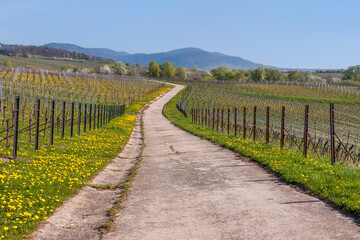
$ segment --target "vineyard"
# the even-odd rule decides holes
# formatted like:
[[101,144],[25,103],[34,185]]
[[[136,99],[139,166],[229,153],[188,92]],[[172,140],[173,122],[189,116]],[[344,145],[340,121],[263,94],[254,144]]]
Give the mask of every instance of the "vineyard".
[[119,116],[124,113],[125,107],[161,88],[165,84],[138,78],[127,78],[103,75],[89,75],[40,72],[35,72],[20,70],[13,71],[3,70],[0,74],[0,156],[17,158],[17,148],[28,150],[32,149],[36,150],[45,145],[52,145],[58,140],[98,128],[110,121],[114,117]]
[[27,234],[36,228],[40,222],[53,214],[54,210],[71,196],[107,164],[110,159],[114,158],[126,143],[135,122],[136,114],[142,106],[162,93],[167,89],[164,83],[138,78],[130,78],[106,75],[80,75],[44,72],[15,71],[3,70],[0,74],[0,118],[0,194],[0,238],[13,239],[21,239]]
[[352,166],[359,166],[360,156],[360,120],[358,116],[360,109],[359,87],[347,87],[336,85],[318,84],[280,83],[246,83],[224,82],[193,82],[189,86],[183,96],[178,102],[178,108],[195,122],[204,126],[233,135],[238,135],[258,141],[277,142],[283,147],[293,147],[307,155],[308,151],[315,153],[318,158],[345,163]]

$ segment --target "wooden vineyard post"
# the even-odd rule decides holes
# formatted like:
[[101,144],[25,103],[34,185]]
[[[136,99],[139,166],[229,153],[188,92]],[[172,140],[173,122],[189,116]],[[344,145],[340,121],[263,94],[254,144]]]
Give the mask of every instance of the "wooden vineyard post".
[[224,128],[224,109],[221,109],[221,132],[223,132]]
[[234,111],[234,136],[238,135],[237,134],[237,109],[235,106]]
[[109,123],[111,119],[111,106],[108,106],[107,109],[107,123]]
[[305,105],[305,111],[304,128],[304,140],[303,153],[306,159],[307,155],[308,138],[308,117],[309,109],[309,105]]
[[82,105],[79,101],[78,108],[78,135],[82,134],[81,133],[81,105]]
[[101,127],[100,126],[100,119],[101,109],[101,105],[97,104],[99,105],[96,107],[98,107],[98,111],[97,124],[97,128]]
[[[110,106],[106,105],[105,110],[105,120],[104,118],[105,125],[108,124],[109,116],[109,107]],[[134,102],[136,98],[135,96],[134,100]]]
[[[108,124],[109,116],[109,107],[107,104],[105,107],[105,117],[104,115],[105,119],[104,118],[105,125]],[[134,98],[134,102],[135,100],[137,98]]]
[[196,107],[195,112],[195,124],[198,124],[198,110]]
[[200,115],[201,110],[199,109],[197,109],[197,124],[200,125],[201,123],[201,113]]
[[[103,105],[102,112],[102,125],[100,126],[102,126],[106,125],[105,121],[106,111],[106,105]],[[132,99],[131,100],[132,102]]]
[[15,98],[14,114],[13,123],[14,128],[13,141],[13,158],[14,160],[17,156],[18,144],[18,131],[19,113],[19,107],[20,97],[18,96],[16,97]]
[[113,111],[112,106],[107,107],[109,108],[108,121],[109,123],[111,121],[112,117],[112,109]]
[[228,107],[228,111],[227,126],[227,133],[229,136],[230,132],[230,110]]
[[92,121],[92,110],[93,104],[90,104],[89,109],[89,131],[91,131]]
[[192,124],[193,122],[193,117],[194,119],[193,114],[193,109],[190,110],[191,118]]
[[216,123],[217,121],[216,125],[217,123],[216,130],[218,133],[219,129],[219,113],[220,109],[217,109],[217,118]]
[[195,108],[194,111],[194,121],[196,125],[197,123],[197,108]]
[[100,114],[99,127],[102,127],[103,111],[103,105],[100,105],[100,111],[99,112]]
[[281,126],[281,136],[280,143],[280,147],[283,148],[284,144],[284,137],[285,121],[285,106],[282,106],[282,111]]
[[212,130],[216,129],[215,128],[215,108],[213,108],[212,119]]
[[54,125],[55,109],[55,100],[52,100],[51,105],[51,109],[50,124],[51,124],[50,127],[50,145],[53,145],[54,139]]
[[103,105],[103,109],[102,120],[102,126],[106,125],[105,118],[106,120],[106,105]]
[[107,114],[106,116],[107,112],[107,105],[104,105],[103,110],[103,125],[106,125],[106,118]]
[[334,121],[334,103],[330,103],[330,132],[331,150],[331,164],[335,164],[336,159],[335,158],[335,138]]
[[87,121],[87,105],[85,102],[84,107],[84,134],[86,131],[86,129],[87,125],[86,127]]
[[208,119],[207,109],[205,109],[205,125],[207,128],[207,117]]
[[104,105],[104,117],[103,121],[104,121],[103,125],[106,125],[107,123],[106,119],[107,121],[107,105]]
[[246,139],[246,107],[244,107],[243,110],[243,138]]
[[67,102],[63,101],[62,114],[62,123],[61,138],[63,139],[65,135],[65,129],[66,113],[66,103]]
[[209,107],[208,110],[208,128],[212,127],[211,126],[211,120],[210,122],[211,116],[211,112],[209,111],[211,111]]
[[74,134],[74,120],[75,108],[75,104],[73,101],[71,104],[71,113],[70,128],[70,136],[71,138]]
[[254,110],[253,115],[254,113],[253,118],[253,141],[257,140],[256,139],[256,113],[257,107],[255,106],[254,105],[253,112]]
[[192,109],[195,110],[193,112],[194,118],[194,122],[196,125],[196,108]]
[[103,125],[106,125],[106,118],[107,114],[106,116],[107,112],[107,105],[104,105],[103,112],[104,110],[103,117]]
[[102,126],[106,125],[106,105],[103,105],[103,114],[102,118],[103,116],[102,122]]
[[201,126],[205,125],[204,124],[204,109],[201,109]]
[[71,115],[70,130],[70,137],[73,137],[74,125],[74,118],[75,104],[76,103],[72,102],[71,107]]
[[270,126],[269,121],[270,123],[269,119],[270,120],[269,116],[270,110],[269,105],[266,110],[266,143],[269,143],[269,124]]

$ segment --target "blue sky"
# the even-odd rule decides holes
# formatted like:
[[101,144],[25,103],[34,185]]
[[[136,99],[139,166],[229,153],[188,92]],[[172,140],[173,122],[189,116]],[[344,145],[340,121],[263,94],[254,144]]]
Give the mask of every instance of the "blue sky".
[[360,64],[360,1],[350,0],[337,1],[333,0],[240,0],[236,1],[192,0],[136,0],[130,1],[116,0],[60,0],[0,0],[1,13],[0,18],[0,42],[5,43],[41,45],[51,42],[71,43],[86,47],[103,47],[133,53],[149,53],[166,51],[186,47],[195,47],[241,57],[262,64],[284,67],[315,68],[346,68],[351,65]]

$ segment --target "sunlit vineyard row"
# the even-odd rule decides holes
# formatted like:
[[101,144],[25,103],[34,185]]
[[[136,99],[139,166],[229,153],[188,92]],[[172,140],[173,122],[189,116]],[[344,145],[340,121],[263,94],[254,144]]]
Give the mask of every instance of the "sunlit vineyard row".
[[333,84],[319,83],[313,83],[271,82],[263,83],[233,83],[234,87],[237,87],[236,92],[241,93],[248,95],[263,96],[281,97],[304,98],[310,98],[317,99],[338,101],[353,102],[360,102],[360,90],[359,86],[346,86]]
[[111,104],[119,104],[123,103],[130,98],[138,98],[150,90],[158,87],[159,83],[140,78],[127,78],[114,75],[68,74],[61,72],[32,72],[29,70],[20,71],[22,70],[11,71],[2,70],[0,73],[0,97],[9,97],[20,96],[25,97],[30,100],[34,99],[38,97],[47,99],[48,98],[62,100],[82,102],[91,102]]
[[[49,144],[50,124],[52,109],[52,101],[55,105],[54,112],[54,133],[55,141],[63,137],[67,137],[71,135],[71,129],[70,122],[73,117],[73,133],[76,134],[98,127],[97,123],[100,117],[100,112],[103,115],[108,106],[113,107],[123,105],[127,106],[148,95],[164,87],[164,83],[162,83],[141,78],[130,78],[111,75],[73,74],[66,74],[62,72],[32,72],[29,70],[22,70],[18,69],[14,71],[8,70],[0,70],[0,156],[11,156],[12,152],[12,138],[13,134],[15,101],[14,100],[16,96],[20,96],[19,117],[19,145],[28,150],[32,149],[35,139],[35,131],[37,103],[37,99],[40,99],[40,112],[39,116],[40,134],[39,141],[41,145]],[[73,116],[72,115],[72,107],[74,107]]]
[[[353,98],[349,98],[348,95],[343,97],[336,92],[334,86],[334,92],[323,87],[319,88],[303,85],[302,86],[266,84],[198,82],[190,84],[180,101],[182,107],[189,115],[192,108],[205,109],[231,109],[230,118],[232,122],[234,118],[234,109],[237,108],[237,122],[240,127],[243,120],[244,110],[246,106],[246,122],[252,127],[254,106],[257,106],[256,119],[256,123],[260,129],[265,129],[266,115],[266,108],[270,106],[270,125],[273,130],[279,132],[281,126],[282,106],[285,106],[285,127],[288,132],[300,142],[303,136],[304,124],[305,105],[309,105],[309,119],[308,124],[310,139],[314,148],[319,148],[323,153],[327,153],[330,147],[329,140],[329,101],[335,101],[335,130],[337,135],[346,146],[350,149],[351,153],[359,157],[360,129],[360,118],[357,116],[360,111],[360,104],[357,102],[356,89],[349,90],[353,93]],[[225,119],[227,119],[227,112],[225,112]],[[294,141],[290,141],[291,146]]]

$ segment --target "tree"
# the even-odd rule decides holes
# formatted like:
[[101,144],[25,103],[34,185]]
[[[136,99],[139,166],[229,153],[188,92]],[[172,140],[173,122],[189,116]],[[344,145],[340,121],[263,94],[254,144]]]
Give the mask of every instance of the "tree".
[[169,78],[174,77],[176,72],[175,68],[174,68],[169,60],[166,60],[168,61],[162,63],[160,67],[161,69],[161,76],[164,77]]
[[148,75],[152,77],[160,77],[161,73],[161,70],[159,66],[155,60],[151,60],[148,67]]
[[234,75],[234,80],[242,80],[246,78],[246,72],[245,70],[241,70],[233,69],[232,72],[234,72],[235,76]]
[[226,72],[225,76],[226,80],[235,80],[235,73],[233,71],[229,71],[227,72]]
[[197,66],[194,65],[192,69],[192,71],[198,71],[198,70]]
[[8,68],[13,68],[12,64],[10,60],[5,60],[4,62],[4,66]]
[[114,73],[117,74],[122,75],[126,75],[128,72],[126,65],[120,61],[118,62],[117,62],[111,67]]
[[304,80],[304,74],[295,70],[291,71],[289,71],[288,74],[288,80],[294,82],[299,82]]
[[226,77],[226,73],[228,72],[228,68],[224,66],[221,66],[215,69],[211,70],[211,73],[214,78],[218,80],[224,80],[228,79]]
[[268,81],[284,81],[286,80],[286,76],[278,70],[276,69],[265,69],[265,80]]
[[356,65],[358,66],[352,66],[348,68],[348,69],[344,71],[344,78],[345,80],[349,80],[360,81],[360,65]]
[[176,69],[176,76],[181,79],[187,79],[187,68],[183,67],[179,67],[177,68]]
[[266,73],[263,67],[261,66],[256,69],[252,71],[251,72],[251,79],[256,82],[264,81],[265,79]]

